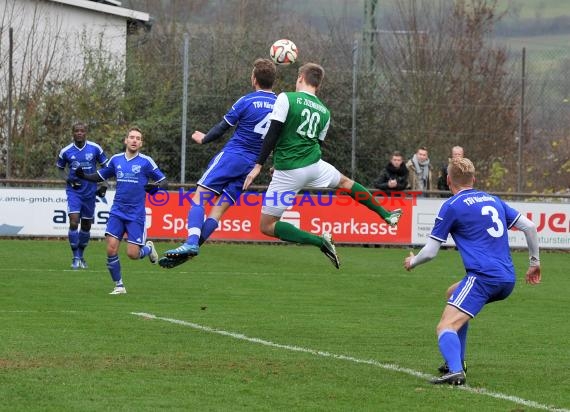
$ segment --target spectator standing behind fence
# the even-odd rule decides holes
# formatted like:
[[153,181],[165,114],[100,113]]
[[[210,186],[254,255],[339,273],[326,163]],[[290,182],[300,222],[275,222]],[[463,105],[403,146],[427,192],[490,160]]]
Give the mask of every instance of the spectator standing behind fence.
[[[451,150],[451,156],[446,163],[442,164],[440,172],[437,183],[437,189],[441,191],[445,191],[449,192],[450,189],[447,183],[447,170],[449,162],[453,159],[458,158],[464,158],[464,151],[463,147],[459,146],[454,146]],[[443,197],[447,197],[451,196],[451,193],[447,194],[441,196]]]
[[408,185],[408,178],[409,172],[404,162],[404,158],[401,152],[395,151],[391,154],[391,159],[382,171],[379,177],[374,184],[375,188],[383,192],[388,194],[395,191],[404,191]]
[[409,172],[409,190],[424,192],[432,189],[432,175],[430,161],[428,155],[428,149],[424,146],[420,146],[410,160],[405,164]]

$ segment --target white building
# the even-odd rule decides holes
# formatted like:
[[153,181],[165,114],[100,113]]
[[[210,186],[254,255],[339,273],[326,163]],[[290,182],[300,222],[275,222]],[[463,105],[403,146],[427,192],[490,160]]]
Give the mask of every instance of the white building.
[[5,97],[8,75],[9,47],[9,28],[13,31],[13,69],[15,92],[26,84],[42,83],[46,80],[60,79],[77,74],[83,67],[88,48],[100,50],[121,68],[125,69],[127,35],[138,28],[150,28],[150,16],[146,13],[120,7],[121,2],[113,0],[100,1],[80,0],[1,0],[0,5],[0,86],[1,96]]

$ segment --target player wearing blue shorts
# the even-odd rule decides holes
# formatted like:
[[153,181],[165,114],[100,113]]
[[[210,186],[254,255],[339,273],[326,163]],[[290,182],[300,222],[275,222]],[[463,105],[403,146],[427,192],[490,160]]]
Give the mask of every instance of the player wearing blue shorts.
[[[254,62],[251,78],[251,85],[255,90],[236,101],[220,123],[214,126],[207,134],[197,131],[193,132],[192,139],[199,144],[205,144],[220,138],[228,128],[235,127],[234,134],[223,148],[210,162],[205,172],[197,183],[197,189],[193,196],[187,222],[188,232],[187,240],[179,247],[165,252],[165,257],[158,262],[162,267],[169,268],[179,265],[199,253],[199,248],[218,226],[218,222],[227,209],[236,202],[241,194],[245,178],[254,165],[261,148],[263,139],[269,124],[269,117],[272,111],[276,97],[272,90],[276,75],[276,67],[272,61],[265,59],[258,59]],[[204,221],[206,205],[212,205],[208,218]]]
[[468,158],[455,158],[449,161],[447,183],[454,195],[443,203],[437,215],[433,229],[425,245],[415,257],[412,252],[404,261],[404,267],[409,270],[432,259],[436,256],[441,245],[451,235],[462,258],[466,273],[464,279],[448,288],[448,301],[437,327],[438,345],[446,364],[439,369],[443,375],[430,381],[434,384],[444,384],[463,385],[466,381],[464,361],[469,321],[477,315],[486,304],[505,299],[510,295],[515,285],[516,278],[508,240],[508,229],[514,227],[524,232],[529,252],[530,261],[526,276],[526,282],[532,285],[540,283],[541,277],[537,229],[534,223],[497,197],[473,188],[475,177],[475,168]]
[[[68,238],[72,253],[72,262],[71,266],[74,270],[88,268],[84,256],[84,250],[87,246],[90,238],[90,231],[94,216],[96,200],[96,196],[105,197],[106,185],[97,186],[95,182],[83,182],[75,176],[75,171],[79,166],[88,173],[95,173],[97,169],[97,164],[104,165],[107,161],[107,157],[102,148],[96,143],[86,140],[87,126],[83,123],[76,123],[72,126],[73,142],[61,149],[56,164],[62,178],[66,180],[67,209],[69,220]],[[64,170],[68,167],[68,173]]]
[[130,259],[141,259],[147,256],[154,265],[158,260],[158,255],[152,241],[147,241],[145,225],[146,214],[145,207],[146,192],[153,194],[160,188],[166,189],[166,178],[152,158],[139,152],[143,142],[143,135],[140,129],[132,126],[129,130],[124,142],[126,146],[125,152],[114,155],[105,167],[101,169],[95,174],[84,174],[81,168],[77,169],[76,173],[80,178],[92,181],[102,181],[116,176],[116,191],[114,199],[106,229],[107,251],[107,267],[116,286],[110,294],[125,294],[126,290],[122,278],[121,268],[118,253],[119,245],[125,234],[127,234],[127,254]]

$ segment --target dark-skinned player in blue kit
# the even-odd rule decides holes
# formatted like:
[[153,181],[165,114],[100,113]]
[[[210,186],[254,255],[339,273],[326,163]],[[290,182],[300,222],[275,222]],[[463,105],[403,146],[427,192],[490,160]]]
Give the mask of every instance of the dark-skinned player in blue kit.
[[[59,153],[56,165],[62,178],[66,180],[66,189],[69,223],[68,238],[72,253],[72,260],[71,267],[75,270],[88,268],[84,256],[84,251],[90,239],[90,232],[95,212],[96,196],[105,197],[107,186],[103,184],[98,185],[94,182],[82,182],[74,173],[79,166],[88,173],[94,173],[97,169],[97,165],[104,165],[108,159],[100,145],[86,139],[87,133],[87,126],[83,123],[79,122],[72,125],[73,142],[63,148]],[[64,172],[68,166],[68,173]]]

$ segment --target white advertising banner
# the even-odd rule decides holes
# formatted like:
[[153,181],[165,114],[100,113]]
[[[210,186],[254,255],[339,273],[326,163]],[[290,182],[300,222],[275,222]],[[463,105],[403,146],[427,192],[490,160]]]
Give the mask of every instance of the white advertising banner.
[[[525,215],[537,225],[540,248],[570,249],[570,203],[545,203],[523,202],[506,202],[511,206]],[[412,226],[412,244],[421,245],[425,244],[433,226],[440,207],[444,200],[440,199],[431,199],[417,198],[417,204],[413,207]],[[526,241],[523,233],[516,230],[509,230],[509,242],[512,247],[526,247]],[[450,236],[445,245],[455,245]]]
[[[0,188],[0,236],[47,237],[67,237],[68,225],[66,193],[64,189],[44,189]],[[537,224],[540,248],[570,249],[570,203],[507,202]],[[397,229],[397,234],[393,239],[389,237],[383,238],[381,243],[423,245],[430,233],[438,211],[444,199],[415,198],[403,200],[405,212],[403,220]],[[108,190],[105,199],[97,198],[95,217],[91,232],[93,237],[103,237],[115,191]],[[166,210],[170,212],[171,208],[147,200],[147,226],[149,237],[162,238],[181,238],[174,232],[166,231],[150,225]],[[527,247],[523,233],[515,230],[509,230],[509,238],[511,246],[517,248]],[[257,209],[248,208],[244,205],[236,205],[231,208],[228,214],[243,212],[259,214]],[[378,235],[358,238],[351,236],[340,242],[365,243],[372,239],[377,241]],[[346,211],[332,207],[321,207],[317,213],[322,216],[328,213],[335,216]],[[242,231],[238,230],[223,239],[229,240],[252,240]],[[173,205],[180,209],[181,216],[187,214],[187,206]],[[447,245],[454,246],[453,240],[449,237]]]
[[[67,237],[69,223],[67,213],[67,197],[64,189],[43,189],[3,188],[0,191],[0,236],[36,236]],[[91,237],[104,237],[104,233],[115,191],[108,190],[104,199],[97,198],[95,217],[91,231]]]

